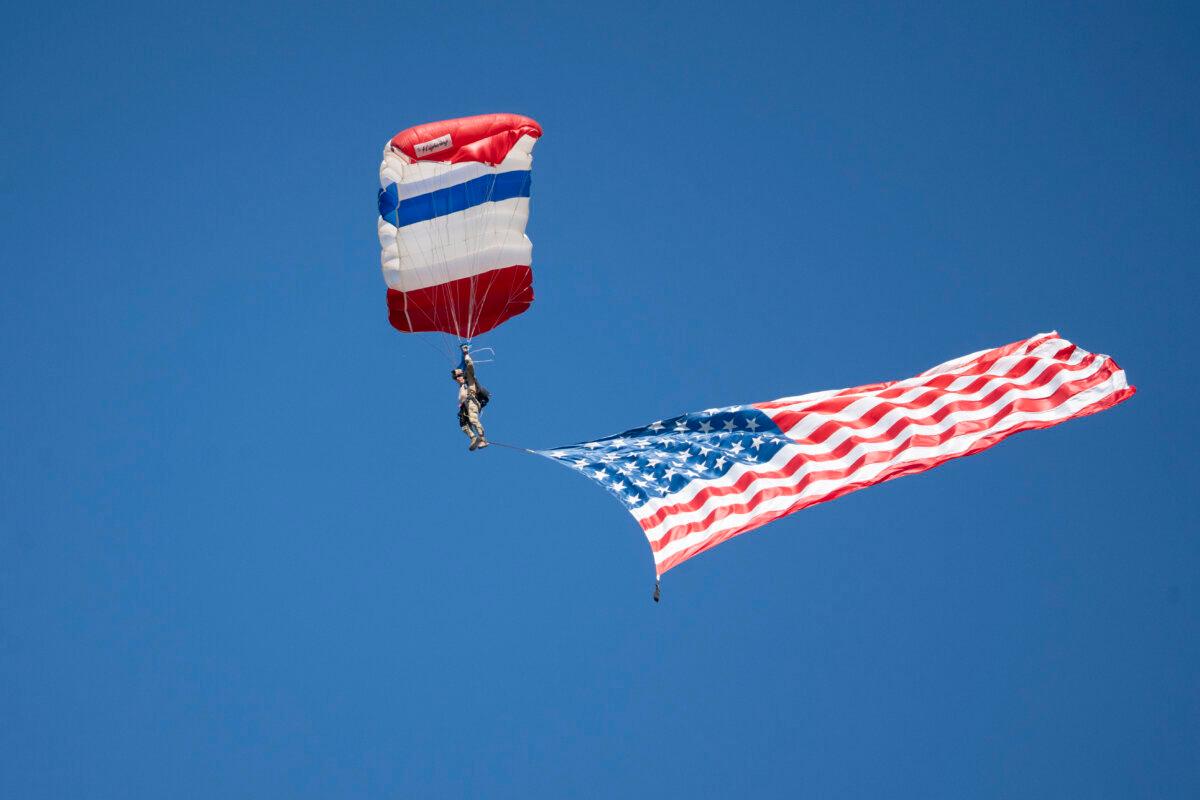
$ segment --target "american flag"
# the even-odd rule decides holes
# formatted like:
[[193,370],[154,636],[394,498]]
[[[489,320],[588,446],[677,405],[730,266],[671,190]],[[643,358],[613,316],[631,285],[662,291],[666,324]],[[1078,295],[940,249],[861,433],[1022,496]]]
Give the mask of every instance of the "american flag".
[[644,530],[652,550],[658,575],[726,540],[798,510],[889,479],[926,470],[951,459],[980,452],[1016,432],[1047,427],[1109,408],[1135,393],[1124,373],[1108,356],[1091,354],[1051,332],[949,361],[909,379],[688,413],[593,441],[538,452],[596,481],[625,505]]

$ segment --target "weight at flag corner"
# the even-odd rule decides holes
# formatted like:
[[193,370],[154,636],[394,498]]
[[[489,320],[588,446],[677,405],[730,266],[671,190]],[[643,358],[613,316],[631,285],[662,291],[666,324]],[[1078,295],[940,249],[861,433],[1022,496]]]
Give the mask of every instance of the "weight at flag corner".
[[947,361],[912,378],[689,413],[588,442],[537,452],[574,470],[602,486],[627,508],[646,534],[659,575],[722,542],[804,508],[890,479],[927,470],[952,459],[975,454],[1020,431],[1040,429],[1110,408],[1136,393],[1117,364],[1107,356],[1088,352],[1052,332]]

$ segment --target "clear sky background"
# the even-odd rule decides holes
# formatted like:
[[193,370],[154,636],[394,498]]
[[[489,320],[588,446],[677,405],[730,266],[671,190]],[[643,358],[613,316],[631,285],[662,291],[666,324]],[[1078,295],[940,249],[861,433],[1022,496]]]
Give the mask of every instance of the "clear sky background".
[[[0,368],[0,796],[8,798],[523,798],[606,797],[1192,798],[1200,796],[1200,539],[1197,534],[1197,256],[1200,246],[1200,11],[1194,3],[857,4],[287,4],[6,5],[0,36]],[[375,231],[377,170],[383,143],[410,124],[498,110],[532,115],[545,126],[533,169],[534,308],[486,338],[499,354],[480,374],[495,397],[484,418],[497,441],[542,448],[588,439],[685,411],[908,376],[948,358],[1051,330],[1118,360],[1140,393],[1116,410],[1010,440],[983,454],[814,507],[701,555],[665,576],[663,603],[652,604],[653,562],[637,524],[602,490],[548,461],[497,448],[468,454],[444,358],[388,327]]]

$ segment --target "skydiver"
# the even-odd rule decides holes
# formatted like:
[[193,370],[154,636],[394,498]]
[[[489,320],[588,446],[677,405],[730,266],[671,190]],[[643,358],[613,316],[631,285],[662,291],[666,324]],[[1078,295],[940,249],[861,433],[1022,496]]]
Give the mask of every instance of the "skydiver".
[[[484,437],[484,428],[479,417],[481,405],[477,384],[468,381],[463,369],[455,368],[452,373],[453,378],[459,387],[458,396],[458,420],[461,430],[467,435],[470,440],[469,450],[473,451],[480,448],[487,447],[488,443]],[[464,355],[469,366],[469,356]],[[473,377],[473,367],[471,373]]]

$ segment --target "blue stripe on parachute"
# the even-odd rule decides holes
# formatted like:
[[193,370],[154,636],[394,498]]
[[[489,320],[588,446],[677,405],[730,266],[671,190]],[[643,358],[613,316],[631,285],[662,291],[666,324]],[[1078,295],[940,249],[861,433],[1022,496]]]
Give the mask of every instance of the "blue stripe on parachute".
[[530,196],[531,172],[526,170],[507,172],[479,177],[454,186],[399,201],[396,185],[392,184],[379,192],[378,202],[380,216],[398,227],[402,227],[454,213],[487,203]]
[[394,213],[399,204],[398,189],[396,184],[392,183],[386,187],[379,190],[378,197],[378,208],[380,217],[387,219]]

